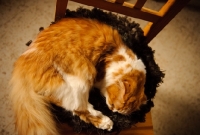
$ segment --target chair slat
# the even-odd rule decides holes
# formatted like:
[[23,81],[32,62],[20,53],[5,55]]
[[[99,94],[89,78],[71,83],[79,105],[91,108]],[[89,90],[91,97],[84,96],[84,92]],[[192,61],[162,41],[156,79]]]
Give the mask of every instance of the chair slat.
[[[139,12],[145,12],[151,14],[153,14],[157,16],[161,17],[160,13],[157,11],[147,8],[143,7],[139,10],[134,8],[135,4],[129,3],[130,2],[125,2],[124,1],[123,6],[130,8],[132,8],[134,10],[138,10]],[[140,11],[140,10],[141,10],[142,11]],[[149,21],[149,20],[148,19],[148,21]],[[153,22],[154,22],[154,21],[153,20]]]
[[[166,4],[165,2],[165,6],[164,4],[163,6],[159,11],[160,15],[163,16],[166,14],[173,5],[174,3],[175,5],[176,0],[168,0]],[[179,0],[176,1],[178,2]],[[183,0],[183,1],[184,1],[185,0]]]
[[125,0],[116,0],[115,3],[118,3],[123,4]]
[[68,0],[57,0],[56,7],[55,20],[56,21],[64,17],[65,15],[66,9],[68,2]]
[[[155,13],[156,14],[152,14],[148,13],[148,10],[146,10],[142,11],[138,10],[134,10],[133,8],[129,8],[129,7],[122,6],[119,4],[117,4],[105,1],[106,0],[72,0],[79,3],[84,4],[91,6],[97,7],[102,9],[114,12],[122,14],[136,18],[137,18],[148,21],[153,22],[159,21],[160,17],[159,15]],[[153,11],[151,10],[149,10],[149,11]]]
[[141,9],[144,5],[147,0],[137,0],[136,5],[135,3],[134,8],[139,9]]

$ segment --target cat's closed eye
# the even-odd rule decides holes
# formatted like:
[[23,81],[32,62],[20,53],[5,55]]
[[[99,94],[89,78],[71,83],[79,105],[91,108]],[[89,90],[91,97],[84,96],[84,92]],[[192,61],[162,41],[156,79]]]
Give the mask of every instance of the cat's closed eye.
[[124,84],[125,86],[129,88],[131,87],[130,83],[126,80],[125,79]]

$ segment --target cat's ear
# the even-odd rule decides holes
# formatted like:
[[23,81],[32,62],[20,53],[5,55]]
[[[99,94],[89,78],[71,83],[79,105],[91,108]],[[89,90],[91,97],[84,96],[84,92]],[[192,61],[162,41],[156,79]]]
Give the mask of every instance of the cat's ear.
[[133,81],[131,81],[127,79],[125,79],[124,81],[123,79],[124,90],[125,88],[125,93],[130,93],[131,92],[131,88],[132,90],[135,85],[135,82]]
[[125,90],[130,87],[130,83],[129,82],[125,80],[124,82],[123,80],[123,82],[125,89]]
[[123,81],[120,81],[118,82],[119,86],[119,98],[122,100],[124,100],[124,96],[126,92],[126,88]]

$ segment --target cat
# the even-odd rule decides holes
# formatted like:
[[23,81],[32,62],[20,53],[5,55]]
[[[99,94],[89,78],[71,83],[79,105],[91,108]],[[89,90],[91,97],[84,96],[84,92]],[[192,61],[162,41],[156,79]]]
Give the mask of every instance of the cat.
[[109,109],[122,114],[127,115],[139,109],[141,105],[145,103],[147,99],[144,91],[144,87],[146,76],[145,64],[124,44],[117,30],[105,24],[93,19],[79,18],[64,18],[40,32],[25,52],[15,62],[11,80],[12,89],[11,94],[11,98],[16,121],[16,129],[19,135],[60,135],[59,130],[53,117],[50,110],[50,104],[53,103],[71,112],[87,123],[91,123],[97,128],[110,131],[113,127],[113,122],[109,117],[104,115],[99,111],[95,110],[92,105],[88,102],[89,94],[91,88],[95,87],[99,89],[106,100],[105,101]]

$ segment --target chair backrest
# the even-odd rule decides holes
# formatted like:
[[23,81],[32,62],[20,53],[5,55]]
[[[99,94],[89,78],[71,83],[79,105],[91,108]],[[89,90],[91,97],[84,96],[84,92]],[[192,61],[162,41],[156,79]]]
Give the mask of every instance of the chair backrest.
[[[174,18],[176,14],[178,14],[181,10],[190,0],[168,0],[159,11],[157,11],[143,7],[147,0],[137,0],[135,4],[129,3],[130,2],[125,2],[125,0],[72,0],[72,1],[91,6],[122,14],[136,18],[138,18],[150,22],[144,27],[143,32],[144,30],[144,36],[146,36],[146,41],[147,43],[151,41],[170,21]],[[56,21],[65,16],[68,0],[57,0],[55,19],[55,21]]]

